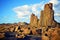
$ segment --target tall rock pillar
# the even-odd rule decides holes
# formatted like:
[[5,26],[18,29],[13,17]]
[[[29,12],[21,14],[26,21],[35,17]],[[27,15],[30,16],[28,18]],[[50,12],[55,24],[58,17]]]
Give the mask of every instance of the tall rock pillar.
[[52,3],[48,3],[50,4],[46,4],[44,7],[44,9],[45,10],[41,11],[40,22],[40,26],[44,26],[44,27],[48,26],[52,26],[52,23],[54,19],[54,12],[52,6],[53,6]]
[[30,18],[30,26],[33,27],[37,27],[38,21],[37,15],[36,17],[35,14],[32,13],[31,17]]

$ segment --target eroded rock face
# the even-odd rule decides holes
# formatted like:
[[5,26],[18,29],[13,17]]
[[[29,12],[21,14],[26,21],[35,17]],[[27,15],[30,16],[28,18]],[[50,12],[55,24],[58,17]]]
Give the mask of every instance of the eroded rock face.
[[38,19],[37,16],[34,16],[36,15],[32,13],[30,20],[30,26],[33,27],[37,27],[38,23]]
[[[60,28],[60,23],[58,23],[54,20],[54,10],[53,10],[53,6],[52,3],[49,3],[49,4],[45,4],[45,6],[44,6],[44,10],[41,11],[41,16],[40,16],[40,19],[37,18],[37,16],[35,16],[35,14],[32,13],[31,17],[30,17],[30,24],[28,24],[24,22],[24,23],[21,23],[19,22],[19,23],[14,23],[14,24],[4,24],[3,25],[2,24],[0,25],[0,32],[6,32],[7,30],[11,32],[16,32],[19,33],[17,35],[18,38],[20,38],[21,36],[19,36],[21,34],[24,36],[24,35],[28,35],[31,34],[32,35],[40,34],[40,35],[42,34],[43,36],[42,36],[42,40],[48,40],[51,39],[51,40],[60,40],[60,29],[59,30],[57,29],[59,27]],[[0,33],[0,36],[4,37],[4,34]],[[41,29],[42,30],[41,34],[40,33],[38,29]],[[55,29],[55,31],[52,30],[51,28],[54,28]],[[47,34],[47,36],[44,35]],[[36,30],[38,30],[38,32]],[[57,31],[59,31],[57,32]],[[49,38],[49,37],[51,37]],[[57,28],[56,28],[57,27]],[[46,31],[47,30],[47,31]],[[2,35],[1,34],[2,34]]]
[[53,12],[52,5],[53,7],[52,3],[48,3],[50,4],[46,4],[44,7],[44,11],[43,9],[41,12],[40,22],[41,26],[47,27],[45,26],[51,26],[54,19],[54,10]]
[[[59,27],[60,26],[54,19],[54,15],[53,4],[51,3],[48,4],[45,4],[44,8],[45,9],[41,11],[41,15],[39,21],[37,17],[37,15],[36,17],[33,13],[31,16],[30,21],[30,26],[31,28],[35,27],[42,28],[42,30],[44,26],[46,30],[48,27],[48,29],[52,27],[52,28]],[[43,32],[45,31],[44,29]],[[35,28],[35,30],[36,30],[36,29]]]

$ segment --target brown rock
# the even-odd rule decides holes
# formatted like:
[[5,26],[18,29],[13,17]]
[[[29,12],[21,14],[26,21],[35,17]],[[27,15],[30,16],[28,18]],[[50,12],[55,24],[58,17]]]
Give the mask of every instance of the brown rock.
[[42,40],[48,40],[50,39],[46,36],[42,36]]
[[37,27],[38,23],[38,19],[37,16],[36,16],[32,13],[30,20],[30,26],[35,27]]
[[4,38],[4,36],[5,38],[4,33],[0,33],[0,38]]
[[54,12],[52,8],[52,3],[48,3],[50,4],[46,4],[44,7],[44,9],[45,10],[41,11],[41,15],[40,20],[41,26],[47,27],[45,26],[51,26],[54,18]]

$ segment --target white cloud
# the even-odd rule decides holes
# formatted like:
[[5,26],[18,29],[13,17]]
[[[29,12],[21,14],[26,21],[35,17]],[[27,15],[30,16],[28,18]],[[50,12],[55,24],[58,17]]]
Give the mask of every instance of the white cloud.
[[32,12],[30,12],[30,7],[27,5],[22,5],[24,6],[19,6],[15,8],[13,8],[14,12],[16,12],[18,18],[24,18],[24,16],[28,15]]
[[53,3],[55,5],[59,3],[58,0],[50,0],[49,2]]
[[53,15],[56,16],[60,16],[60,14],[57,14],[59,13],[55,10],[58,8],[58,9],[60,8],[54,6],[59,4],[59,1],[57,0],[50,0],[47,2],[43,1],[40,3],[29,5],[24,5],[13,8],[14,12],[16,12],[18,18],[20,19],[24,18],[24,20],[28,20],[29,19],[31,14],[33,13],[39,17],[38,15],[40,15],[40,10],[43,10],[44,8],[44,6],[45,4],[50,2],[54,4],[53,6],[54,12],[57,12]]
[[56,14],[53,15],[55,16],[60,16],[59,12],[58,14],[57,12]]
[[20,6],[13,8],[14,12],[16,12],[18,18],[25,18],[27,16],[28,17],[33,13],[38,16],[38,13],[40,16],[39,12],[40,14],[40,9],[44,9],[43,8],[44,3],[43,5],[44,1],[43,1],[40,3],[30,5],[26,5]]

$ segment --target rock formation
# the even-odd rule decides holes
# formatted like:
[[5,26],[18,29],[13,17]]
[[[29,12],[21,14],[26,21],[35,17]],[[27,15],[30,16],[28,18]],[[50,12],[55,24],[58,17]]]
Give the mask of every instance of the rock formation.
[[52,26],[52,23],[54,19],[54,12],[52,6],[53,6],[52,3],[48,3],[50,4],[47,4],[44,6],[44,10],[41,11],[40,23],[40,26],[44,27],[51,26]]
[[52,3],[46,4],[45,3],[44,10],[41,11],[41,14],[40,19],[36,18],[38,17],[33,14],[31,15],[30,20],[30,26],[35,27],[33,26],[38,27],[48,27],[48,26],[52,27],[56,27],[58,25],[59,27],[59,25],[54,19],[54,15],[53,4]]
[[[53,4],[51,3],[47,4],[45,4],[44,8],[45,9],[41,11],[41,15],[39,20],[37,17],[38,16],[34,16],[36,15],[32,13],[30,19],[30,23],[28,24],[24,22],[22,24],[21,22],[12,24],[0,24],[0,38],[4,37],[5,32],[16,32],[17,33],[16,36],[18,38],[24,38],[26,36],[24,35],[29,35],[29,34],[33,35],[37,35],[37,34],[41,36],[42,36],[42,40],[56,40],[60,40],[60,23],[57,23],[54,19],[54,15]],[[1,34],[2,34],[2,35],[1,36]],[[45,39],[45,38],[46,38],[47,39]]]
[[50,4],[45,4],[44,8],[45,9],[41,11],[41,16],[39,22],[40,20],[40,26],[42,27],[46,27],[50,26],[53,27],[57,27],[57,24],[60,25],[60,24],[58,24],[54,19],[54,12],[52,3],[48,3]]
[[[51,40],[57,40],[57,39],[60,40],[59,38],[60,36],[58,36],[58,34],[55,35],[55,37],[54,36],[53,28],[55,28],[55,30],[58,30],[56,29],[56,26],[57,28],[60,28],[60,23],[58,23],[54,20],[54,10],[53,10],[53,4],[52,3],[49,3],[49,4],[45,4],[45,6],[44,6],[44,10],[41,11],[41,15],[39,21],[38,18],[34,14],[32,14],[30,19],[30,24],[32,27],[38,27],[38,30],[39,28],[42,29],[42,37],[43,37],[43,40],[48,40],[48,39],[50,40],[51,39]],[[36,31],[37,29],[34,29],[35,31],[32,30],[33,31],[33,34],[35,33],[35,36],[37,34]],[[47,35],[47,39],[44,39],[46,31],[47,32],[46,36]],[[57,33],[57,31],[55,33]],[[36,18],[35,18],[36,17]],[[33,29],[33,28],[32,28]],[[48,30],[47,29],[48,29]],[[46,30],[47,30],[47,31]],[[60,31],[59,31],[60,32]],[[60,34],[60,33],[59,34]],[[53,38],[52,37],[53,37]],[[58,37],[58,38],[57,38]]]
[[32,13],[30,20],[30,26],[33,27],[37,27],[38,23],[38,19],[37,16],[34,16],[36,15]]

